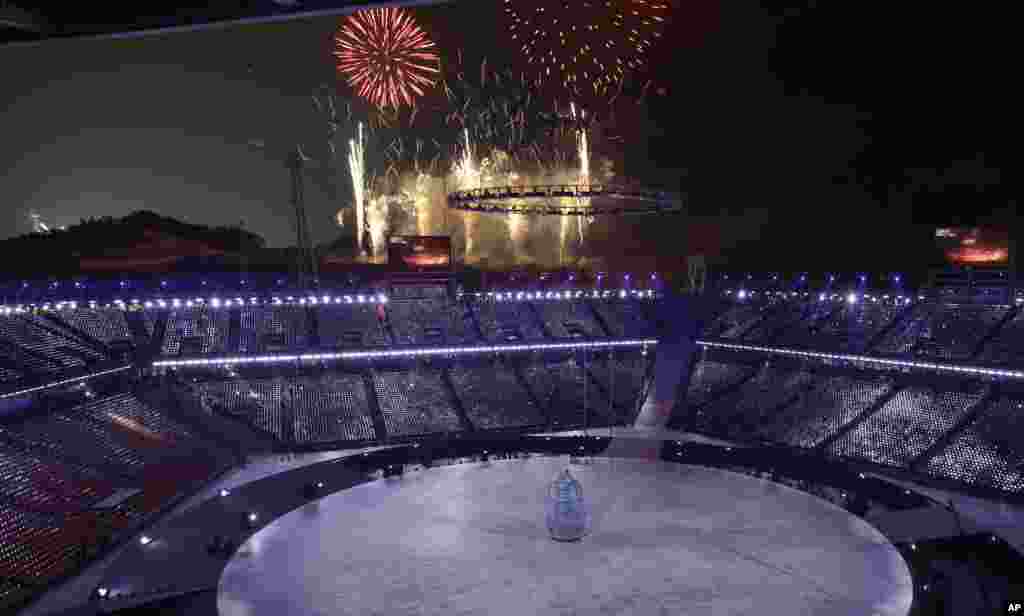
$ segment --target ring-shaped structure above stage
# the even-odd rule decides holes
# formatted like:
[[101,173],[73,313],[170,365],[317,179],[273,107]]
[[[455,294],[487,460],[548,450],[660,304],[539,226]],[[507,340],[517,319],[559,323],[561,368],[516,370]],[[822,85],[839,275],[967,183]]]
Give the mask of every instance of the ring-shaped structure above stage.
[[511,214],[557,216],[619,216],[637,214],[655,215],[678,214],[683,212],[683,199],[679,193],[637,186],[606,184],[554,184],[548,185],[497,186],[455,191],[448,194],[448,208],[473,212]]

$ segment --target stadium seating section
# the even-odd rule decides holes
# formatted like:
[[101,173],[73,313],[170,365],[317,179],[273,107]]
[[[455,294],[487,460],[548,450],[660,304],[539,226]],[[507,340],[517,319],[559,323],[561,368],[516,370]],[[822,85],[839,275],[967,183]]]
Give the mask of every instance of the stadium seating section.
[[872,378],[868,375],[861,377],[854,375],[820,375],[815,378],[810,388],[800,393],[790,405],[779,409],[766,418],[760,429],[760,435],[767,440],[805,448],[814,448],[837,434],[841,428],[867,410],[892,389],[891,380],[884,378]]
[[33,410],[0,418],[0,611],[33,594],[49,582],[75,571],[102,546],[188,492],[188,488],[209,479],[232,463],[184,425],[129,393],[98,398],[63,408]]
[[317,311],[320,345],[324,348],[350,348],[382,346],[394,343],[383,323],[379,320],[374,306],[358,304],[342,306],[320,306]]
[[1002,397],[990,404],[977,420],[969,425],[952,440],[947,447],[928,460],[923,470],[938,477],[949,477],[971,484],[993,487],[1010,492],[1024,492],[1024,443],[1020,437],[1024,428],[1024,401],[1019,397]]
[[478,429],[504,428],[532,426],[543,426],[545,422],[541,411],[534,402],[513,371],[498,360],[491,364],[469,368],[457,367],[450,370],[450,377],[459,400],[473,425]]
[[437,370],[414,370],[401,372],[379,372],[372,375],[374,390],[381,411],[388,435],[398,437],[454,432],[462,429],[458,413],[451,396],[443,381],[443,374]]
[[72,329],[59,320],[32,314],[0,315],[0,361],[12,370],[23,373],[54,374],[96,363],[105,359],[102,344],[90,345],[78,330]]
[[[757,351],[705,349],[692,368],[686,398],[677,405],[669,424],[675,428],[689,427],[711,436],[751,443],[773,443],[818,451],[827,456],[901,468],[973,485],[1013,492],[1024,491],[1024,451],[1019,444],[1021,396],[993,381],[932,374],[916,378],[857,364],[839,366],[813,359],[799,361]],[[1019,369],[1023,368],[1024,311],[1015,306],[950,304],[857,296],[853,302],[844,297],[780,300],[774,297],[731,303],[705,327],[703,338],[786,349],[807,349]]]
[[[535,352],[354,365],[313,375],[296,372],[205,374],[197,383],[174,385],[196,402],[195,418],[147,401],[144,391],[94,394],[84,401],[46,406],[0,416],[0,610],[75,569],[100,547],[233,463],[210,439],[201,421],[230,422],[284,449],[343,447],[472,431],[555,429],[632,424],[649,389],[656,353],[628,350]],[[1024,494],[1024,394],[991,379],[931,374],[926,378],[856,363],[788,358],[762,350],[704,349],[690,368],[688,388],[674,410],[670,425],[737,442],[795,447],[837,459],[864,461],[974,486]],[[397,294],[384,304],[198,306],[132,310],[95,306],[0,315],[0,386],[5,392],[82,373],[112,359],[111,347],[127,343],[161,358],[288,352],[322,349],[560,341],[578,338],[633,338],[657,336],[654,304],[646,301],[610,299],[504,301]],[[1024,313],[1018,306],[968,305],[878,297],[775,297],[733,302],[708,321],[701,338],[741,344],[1024,369]]]
[[396,337],[396,343],[418,345],[445,344],[471,344],[479,341],[480,337],[465,306],[458,304],[449,306],[447,300],[413,300],[411,301],[392,301],[387,308],[387,313]]
[[363,383],[359,375],[338,375],[322,379],[298,378],[277,378],[261,380],[238,380],[204,383],[199,387],[202,406],[206,411],[238,418],[284,443],[298,445],[331,442],[372,440],[376,437],[370,416]]

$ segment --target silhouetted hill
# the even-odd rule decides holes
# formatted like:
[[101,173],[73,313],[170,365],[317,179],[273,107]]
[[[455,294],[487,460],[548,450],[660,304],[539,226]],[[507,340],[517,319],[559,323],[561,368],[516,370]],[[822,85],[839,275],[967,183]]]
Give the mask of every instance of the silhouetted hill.
[[170,270],[187,260],[208,261],[235,257],[264,249],[265,241],[262,237],[239,228],[227,227],[209,227],[186,223],[148,211],[139,211],[122,218],[90,218],[66,229],[23,235],[0,242],[0,256],[7,276],[32,273],[46,273],[52,275],[67,275],[81,272]]

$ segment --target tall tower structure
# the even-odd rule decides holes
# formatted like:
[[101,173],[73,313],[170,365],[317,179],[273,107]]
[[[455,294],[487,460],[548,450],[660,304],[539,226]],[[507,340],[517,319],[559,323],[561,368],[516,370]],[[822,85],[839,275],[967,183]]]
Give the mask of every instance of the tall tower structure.
[[312,159],[305,156],[300,145],[297,146],[290,152],[286,163],[290,171],[292,204],[295,210],[297,239],[296,244],[298,256],[296,265],[297,269],[298,282],[301,289],[306,290],[311,288],[311,283],[318,278],[318,268],[313,250],[304,199],[304,171],[306,163]]

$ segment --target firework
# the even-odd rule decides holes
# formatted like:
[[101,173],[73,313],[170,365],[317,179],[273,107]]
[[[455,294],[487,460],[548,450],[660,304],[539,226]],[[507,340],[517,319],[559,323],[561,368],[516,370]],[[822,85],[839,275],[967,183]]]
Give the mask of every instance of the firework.
[[[559,106],[557,102],[543,108],[528,83],[510,73],[494,72],[485,60],[478,67],[464,67],[460,59],[444,67],[443,88],[449,102],[449,111],[443,119],[450,129],[426,140],[400,126],[371,127],[367,130],[382,147],[373,149],[379,159],[364,161],[361,172],[366,191],[357,210],[359,237],[367,236],[365,255],[378,257],[388,234],[452,235],[457,254],[468,263],[493,262],[564,264],[578,258],[577,246],[584,247],[590,220],[581,216],[551,217],[512,213],[501,217],[471,211],[449,212],[446,200],[447,191],[511,185],[586,184],[608,180],[607,160],[592,157],[591,148],[602,139],[601,113],[584,112],[578,105]],[[587,205],[588,197],[559,197],[561,206]],[[524,198],[524,209],[537,204]],[[370,169],[376,169],[375,179],[368,179]]]
[[463,66],[461,52],[454,64],[446,67],[443,85],[451,110],[445,117],[447,125],[461,129],[468,129],[477,147],[486,150],[498,148],[515,158],[521,149],[537,137],[529,132],[533,127],[529,126],[528,117],[532,116],[535,103],[528,86],[522,79],[515,79],[511,72],[499,73],[489,71],[486,59],[481,64],[478,72]]
[[357,136],[349,141],[349,154],[348,161],[353,190],[353,206],[355,211],[356,225],[356,234],[357,242],[362,243],[362,235],[366,227],[366,184],[364,138],[363,124],[359,122]]
[[402,106],[414,106],[414,100],[435,84],[439,69],[435,45],[417,24],[409,12],[400,8],[381,8],[360,11],[345,19],[335,37],[337,66],[357,93],[379,108],[398,108]]
[[592,90],[595,94],[604,95],[614,86],[621,83],[627,73],[644,67],[653,44],[661,35],[670,9],[666,0],[505,0],[505,9],[512,41],[525,58],[535,84],[557,83],[576,96]]
[[[474,151],[470,138],[469,129],[465,128],[463,132],[464,142],[460,157],[455,162],[453,171],[460,189],[478,188],[481,184],[481,172],[477,168],[473,155]],[[467,259],[476,256],[476,248],[477,230],[479,226],[479,214],[468,212],[463,215],[465,228],[465,254]]]
[[[574,121],[579,117],[576,135],[577,153],[579,164],[578,185],[585,188],[590,188],[590,159],[589,130],[586,123],[586,114],[584,110],[577,111],[574,103],[571,107],[571,114]],[[582,216],[578,216],[577,223],[579,241],[581,245],[584,240],[584,231],[586,224],[592,221]],[[589,206],[589,197],[582,197],[583,205]]]

